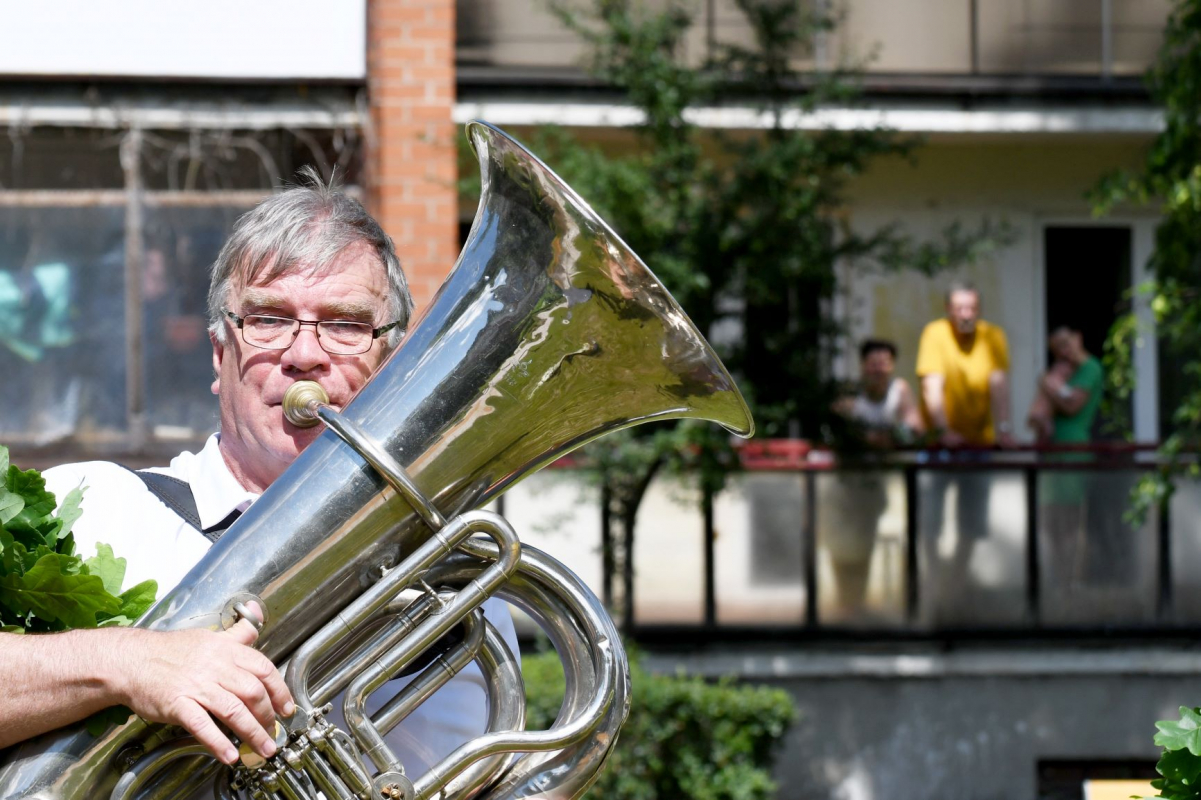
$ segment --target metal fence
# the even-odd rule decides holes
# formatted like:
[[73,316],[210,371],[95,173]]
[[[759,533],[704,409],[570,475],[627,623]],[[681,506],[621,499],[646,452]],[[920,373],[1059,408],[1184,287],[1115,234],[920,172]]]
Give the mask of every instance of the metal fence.
[[644,638],[786,636],[800,638],[956,638],[1107,635],[1170,636],[1190,635],[1201,619],[1201,483],[1181,482],[1164,513],[1154,509],[1140,519],[1131,518],[1131,489],[1158,463],[1150,447],[1100,446],[1090,448],[989,451],[917,451],[854,459],[751,455],[746,470],[716,504],[713,529],[705,535],[685,505],[677,505],[671,525],[653,505],[644,512],[636,540],[629,620],[633,634]]

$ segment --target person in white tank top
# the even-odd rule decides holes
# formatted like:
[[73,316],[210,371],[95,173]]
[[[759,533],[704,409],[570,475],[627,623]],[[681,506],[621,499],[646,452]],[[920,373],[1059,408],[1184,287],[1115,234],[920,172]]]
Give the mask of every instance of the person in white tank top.
[[910,442],[923,432],[924,427],[915,396],[905,379],[895,376],[896,347],[890,340],[868,339],[860,347],[861,380],[859,393],[840,402],[837,409],[847,417],[864,426],[864,436],[869,445],[876,448],[885,448]]
[[[819,529],[818,545],[821,558],[828,561],[833,577],[833,593],[825,600],[824,619],[851,624],[873,618],[886,619],[891,608],[897,607],[897,599],[887,597],[886,586],[892,581],[879,571],[886,568],[883,563],[873,565],[881,517],[889,505],[888,470],[852,469],[840,473],[836,479],[818,482]],[[889,341],[867,340],[861,347],[861,380],[858,392],[844,397],[835,406],[836,411],[860,426],[865,443],[873,449],[882,450],[910,442],[922,431],[922,421],[915,397],[907,382],[894,374],[896,347]]]
[[882,398],[874,398],[864,390],[854,397],[850,416],[870,428],[877,429],[890,429],[902,423],[901,412],[902,400],[906,384],[903,379],[895,377],[889,382]]

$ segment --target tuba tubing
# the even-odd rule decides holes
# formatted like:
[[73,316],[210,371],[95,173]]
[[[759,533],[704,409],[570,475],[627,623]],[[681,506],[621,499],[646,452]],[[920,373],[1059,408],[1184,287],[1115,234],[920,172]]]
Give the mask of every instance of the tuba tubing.
[[[527,753],[514,764],[502,782],[490,788],[488,797],[577,797],[594,782],[628,713],[630,701],[627,660],[616,627],[598,599],[580,579],[548,555],[526,545],[517,576],[498,594],[531,615],[550,639],[563,663],[566,683],[565,698],[556,721],[547,732],[514,732],[496,735],[494,741]],[[473,556],[494,557],[487,542],[470,541],[461,550]],[[447,762],[466,756],[471,748],[486,746],[479,738],[449,755]],[[467,558],[457,555],[439,568],[449,574]],[[426,787],[429,774],[416,782],[419,791]]]
[[[466,131],[478,158],[483,188],[475,221],[454,269],[409,334],[340,414],[308,402],[328,427],[201,560],[137,625],[152,630],[229,627],[250,599],[267,612],[256,647],[284,669],[294,692],[312,693],[288,725],[286,747],[262,769],[218,770],[217,796],[315,797],[319,786],[347,797],[459,798],[578,797],[595,778],[628,711],[628,671],[617,632],[598,600],[567,568],[517,542],[504,520],[475,511],[527,475],[606,432],[654,420],[690,418],[713,421],[742,436],[754,429],[745,401],[719,359],[654,275],[569,186],[514,140],[485,122],[471,122]],[[135,718],[96,737],[75,724],[11,748],[0,765],[0,797],[82,800],[98,797],[167,797],[215,770],[178,731]],[[362,710],[364,693],[449,627],[416,596],[454,607],[452,618],[465,621],[490,593],[523,607],[547,633],[563,661],[568,687],[559,718],[548,732],[523,732],[524,710],[511,707],[521,681],[513,659],[485,628],[483,649],[460,651],[425,669],[413,688],[370,719]],[[472,656],[483,667],[490,687],[489,731],[413,781],[383,743],[383,734]],[[346,694],[351,731],[337,731],[323,719],[327,702],[339,685],[352,686]],[[370,677],[358,678],[370,651],[389,665]],[[334,652],[345,653],[354,667],[327,663]],[[452,545],[445,535],[471,529]],[[365,751],[378,772],[366,773]]]

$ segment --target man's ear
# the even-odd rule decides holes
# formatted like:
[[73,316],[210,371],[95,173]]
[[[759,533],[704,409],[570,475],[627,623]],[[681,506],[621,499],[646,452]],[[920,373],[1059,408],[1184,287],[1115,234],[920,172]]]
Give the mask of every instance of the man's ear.
[[213,349],[213,359],[214,379],[211,386],[211,393],[219,396],[221,368],[225,347],[211,330],[209,336]]

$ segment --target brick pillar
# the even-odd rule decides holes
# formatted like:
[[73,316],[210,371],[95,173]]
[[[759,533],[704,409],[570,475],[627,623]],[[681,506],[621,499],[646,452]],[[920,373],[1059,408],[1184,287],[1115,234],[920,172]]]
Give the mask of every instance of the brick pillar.
[[420,311],[425,306],[448,273],[458,254],[458,223],[456,141],[458,133],[452,121],[455,87],[454,55],[455,33],[454,0],[368,0],[368,93],[371,117],[364,180],[369,208],[394,241]]

